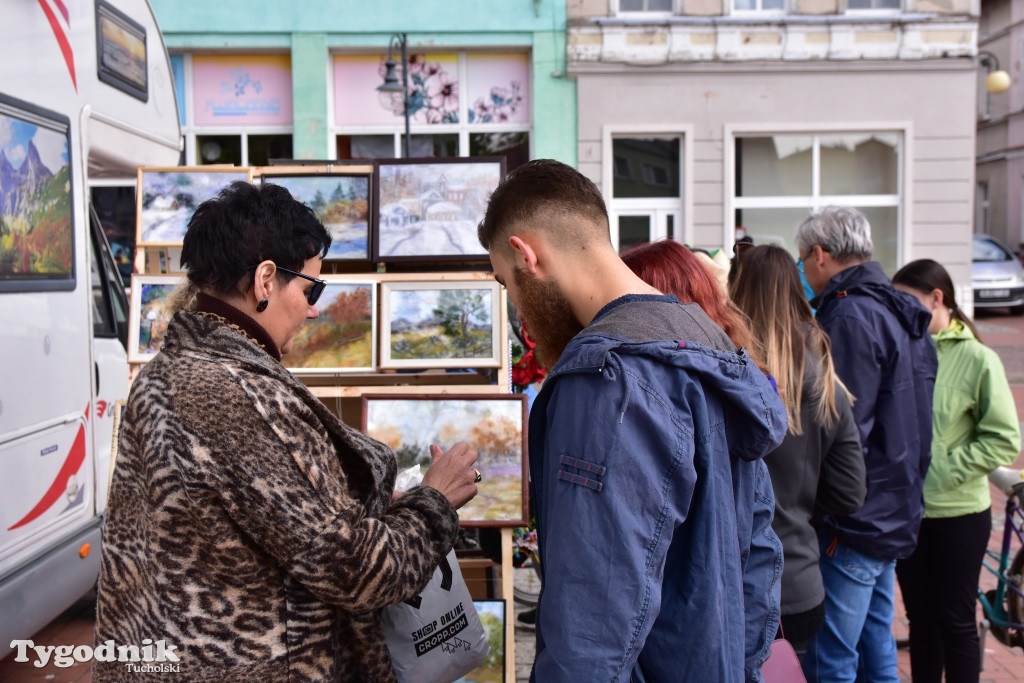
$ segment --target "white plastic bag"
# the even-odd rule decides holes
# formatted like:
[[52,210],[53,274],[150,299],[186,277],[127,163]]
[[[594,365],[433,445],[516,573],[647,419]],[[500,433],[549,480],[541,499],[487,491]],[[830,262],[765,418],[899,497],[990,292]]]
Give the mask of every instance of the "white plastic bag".
[[430,582],[419,596],[408,601],[387,607],[383,611],[381,624],[399,683],[451,683],[477,668],[487,658],[489,651],[486,635],[459,567],[454,550],[451,550],[435,570]]

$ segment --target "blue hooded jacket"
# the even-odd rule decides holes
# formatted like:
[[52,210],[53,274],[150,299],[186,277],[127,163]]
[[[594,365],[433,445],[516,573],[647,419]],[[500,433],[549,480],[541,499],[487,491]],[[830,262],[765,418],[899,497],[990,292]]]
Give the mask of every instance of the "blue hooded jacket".
[[626,681],[757,681],[778,626],[781,544],[770,526],[775,504],[764,457],[784,439],[786,413],[770,381],[695,304],[680,304],[674,296],[630,295],[611,302],[571,341],[544,383],[531,411],[529,429],[531,493],[537,516],[543,585],[537,616],[537,649],[532,680],[540,683]]
[[823,533],[834,533],[841,541],[863,554],[882,560],[906,559],[915,548],[924,508],[923,483],[931,458],[932,404],[937,365],[936,349],[927,328],[932,316],[914,297],[894,289],[878,262],[868,262],[844,269],[831,278],[813,304],[817,309],[817,320],[830,336],[835,370],[855,398],[853,412],[859,428],[866,470],[867,492],[864,505],[852,515],[825,518]]

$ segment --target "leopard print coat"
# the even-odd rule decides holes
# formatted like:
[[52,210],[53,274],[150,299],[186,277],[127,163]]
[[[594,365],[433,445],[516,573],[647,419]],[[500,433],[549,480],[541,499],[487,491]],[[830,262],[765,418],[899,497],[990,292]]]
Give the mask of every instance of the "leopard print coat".
[[[457,513],[439,491],[421,486],[390,502],[396,475],[396,459],[387,447],[346,426],[278,362],[235,328],[201,313],[180,310],[169,325],[162,352],[140,371],[129,396],[118,441],[119,455],[108,500],[97,608],[96,641],[138,646],[160,640],[175,647],[181,681],[335,681],[388,682],[396,680],[380,626],[380,609],[420,593],[436,566],[452,546],[458,527]],[[95,663],[94,682],[139,680],[146,677],[122,662]]]

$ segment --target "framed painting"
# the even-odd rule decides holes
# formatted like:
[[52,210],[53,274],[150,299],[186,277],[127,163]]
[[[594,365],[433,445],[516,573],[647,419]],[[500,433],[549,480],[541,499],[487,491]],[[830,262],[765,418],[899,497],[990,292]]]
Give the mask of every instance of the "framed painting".
[[148,362],[158,353],[162,345],[168,324],[172,315],[168,305],[170,296],[186,279],[181,276],[153,275],[133,275],[131,283],[131,294],[129,306],[128,362]]
[[425,472],[430,463],[429,445],[434,443],[446,451],[461,440],[478,452],[476,467],[482,474],[477,496],[459,510],[460,523],[467,526],[526,526],[528,516],[526,445],[527,415],[527,396],[523,394],[493,395],[367,395],[362,397],[362,430],[368,435],[387,445],[396,453],[399,471],[418,465]]
[[109,4],[101,0],[96,3],[97,70],[98,79],[144,102],[148,101],[148,77],[146,31],[143,26]]
[[201,203],[215,196],[224,188],[234,181],[251,181],[251,172],[249,168],[218,166],[199,167],[143,167],[138,170],[137,190],[136,194],[138,223],[136,242],[136,247],[163,246],[181,246],[190,219]]
[[489,257],[478,241],[477,227],[483,217],[489,196],[505,174],[505,157],[473,157],[382,160],[376,164],[376,184],[378,200],[374,206],[373,260],[379,262],[486,262]]
[[473,604],[485,632],[489,648],[489,654],[485,661],[473,671],[456,681],[456,683],[504,683],[505,679],[506,606],[505,600],[474,600]]
[[283,186],[290,191],[293,197],[310,207],[331,234],[332,244],[324,260],[357,260],[368,261],[370,257],[370,230],[373,165],[346,167],[343,172],[321,170],[311,167],[269,167],[260,169],[259,174],[262,183],[271,183]]
[[382,282],[381,287],[381,344],[380,367],[385,368],[473,368],[498,367],[502,364],[500,355],[501,287],[496,281],[474,280],[470,281],[424,281]]
[[67,117],[0,94],[0,187],[0,292],[65,291],[75,289],[75,217],[72,196],[72,151],[69,142],[70,121]]
[[376,281],[359,280],[329,275],[321,275],[328,284],[317,303],[319,316],[304,323],[294,337],[291,351],[282,357],[287,368],[297,374],[324,374],[370,372],[376,371]]

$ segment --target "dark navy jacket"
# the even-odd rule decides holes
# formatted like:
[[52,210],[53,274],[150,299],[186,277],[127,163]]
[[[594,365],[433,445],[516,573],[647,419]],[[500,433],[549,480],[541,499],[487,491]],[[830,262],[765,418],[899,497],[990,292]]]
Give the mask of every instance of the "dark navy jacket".
[[537,650],[532,680],[539,683],[629,681],[668,682],[693,681],[756,682],[778,625],[781,545],[771,527],[774,500],[763,456],[780,444],[787,428],[785,410],[769,381],[696,304],[681,304],[672,296],[631,295],[612,302],[568,346],[540,390],[531,411],[529,429],[531,492],[537,515],[543,582],[537,620]]
[[867,490],[864,506],[852,515],[825,518],[823,532],[836,534],[844,543],[864,554],[883,560],[900,559],[909,556],[915,547],[923,511],[923,483],[930,460],[932,402],[937,365],[936,351],[928,330],[931,315],[913,296],[895,290],[877,262],[868,262],[839,271],[812,302],[817,309],[817,319],[830,336],[835,370],[856,399],[853,408],[864,450]]

